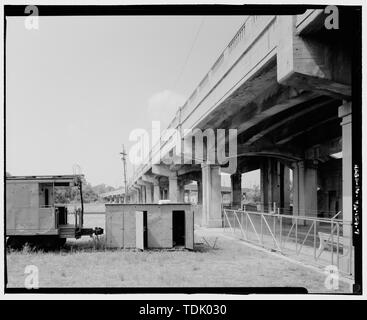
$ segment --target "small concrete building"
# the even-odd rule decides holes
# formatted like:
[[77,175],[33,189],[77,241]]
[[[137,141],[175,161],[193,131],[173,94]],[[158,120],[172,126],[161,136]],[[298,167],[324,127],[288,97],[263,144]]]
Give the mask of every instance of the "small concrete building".
[[166,203],[168,204],[106,204],[106,248],[138,248],[143,250],[147,248],[164,248],[183,247],[189,249],[193,249],[194,243],[194,213],[190,204]]

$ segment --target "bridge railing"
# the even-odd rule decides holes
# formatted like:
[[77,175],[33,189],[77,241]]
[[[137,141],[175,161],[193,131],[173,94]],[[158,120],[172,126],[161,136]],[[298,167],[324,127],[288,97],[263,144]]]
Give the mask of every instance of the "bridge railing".
[[339,272],[348,275],[352,275],[354,261],[352,241],[352,223],[335,218],[320,218],[304,216],[286,215],[281,214],[225,209],[223,211],[223,227],[226,232],[231,232],[241,239],[249,242],[286,255],[296,257],[302,261],[314,264],[318,266],[325,266],[332,265],[337,267]]
[[[187,121],[202,103],[213,91],[231,69],[236,65],[237,61],[243,57],[245,53],[247,53],[262,34],[266,28],[270,26],[275,20],[277,16],[248,16],[235,35],[223,51],[210,69],[205,75],[199,83],[183,106],[179,108],[167,128],[162,132],[160,141],[153,145],[149,153],[144,161],[135,171],[131,179],[129,185],[133,183],[148,169],[153,157],[173,139],[174,135],[170,133],[169,129],[194,128],[196,124],[192,121]],[[256,64],[255,57],[247,56],[248,64],[249,69]],[[198,122],[203,115],[201,111],[197,115]],[[269,43],[268,39],[264,42]]]

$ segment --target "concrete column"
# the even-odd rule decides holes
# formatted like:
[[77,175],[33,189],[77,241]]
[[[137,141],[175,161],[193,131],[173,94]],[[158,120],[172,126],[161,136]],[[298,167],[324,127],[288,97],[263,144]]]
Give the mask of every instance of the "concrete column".
[[232,208],[236,209],[240,209],[241,208],[242,196],[241,177],[241,173],[239,172],[237,172],[231,175],[231,186],[232,194],[231,192],[232,197],[231,200],[232,204]]
[[261,211],[265,211],[264,212],[268,211],[269,201],[269,188],[268,169],[268,163],[269,162],[265,161],[261,164],[260,171],[260,181],[261,201]]
[[202,205],[203,201],[203,185],[201,180],[197,180],[197,203],[198,205]]
[[151,203],[153,202],[152,195],[152,193],[153,185],[149,183],[146,183],[145,187],[146,189],[146,203],[150,204]]
[[282,202],[281,197],[281,181],[283,178],[281,175],[282,164],[278,161],[274,159],[269,159],[270,166],[270,171],[271,181],[269,193],[271,197],[270,201],[273,209],[274,202],[277,208],[281,207]]
[[179,180],[178,183],[178,202],[183,203],[184,203],[185,195],[185,181],[183,180]]
[[[184,202],[190,203],[191,202],[190,197],[190,191],[188,190],[184,190]],[[186,200],[188,201],[185,201]]]
[[293,176],[293,215],[306,216],[310,216],[317,217],[317,168],[316,163],[312,163],[303,161],[300,161],[294,165]]
[[144,186],[141,186],[139,187],[140,191],[140,203],[143,204],[145,203],[145,199],[144,197],[145,195],[144,190]]
[[342,118],[341,127],[342,125],[342,176],[343,202],[342,206],[343,210],[343,220],[348,221],[352,221],[352,156],[352,106],[350,102],[348,103],[344,103],[339,109],[339,117]]
[[[344,221],[351,222],[353,221],[352,208],[353,204],[352,195],[352,187],[353,189],[352,180],[353,171],[352,158],[352,106],[351,102],[346,102],[341,106],[339,108],[339,117],[343,119],[341,123],[342,129],[342,190],[343,194],[342,203],[342,217]],[[341,259],[341,268],[345,271],[353,273],[353,262],[350,262],[346,256],[345,258]],[[343,225],[343,237],[347,238],[347,243],[353,237],[351,226],[348,224]],[[354,259],[354,247],[351,248],[352,255],[352,259]]]
[[174,203],[180,202],[179,201],[179,197],[178,192],[179,194],[178,185],[178,177],[176,176],[170,176],[169,178],[168,176],[169,186],[169,200]]
[[288,166],[284,165],[283,167],[282,178],[282,183],[281,187],[282,197],[281,195],[282,200],[282,204],[284,209],[284,213],[289,214],[291,213],[289,212],[290,206],[290,169]]
[[215,165],[202,164],[202,171],[203,193],[203,198],[202,225],[209,227],[222,227],[221,206],[221,186],[220,167]]
[[299,179],[298,164],[299,163],[295,162],[292,167],[293,171],[293,183],[292,187],[293,195],[293,203],[292,205],[293,215],[299,215]]
[[308,163],[305,170],[304,183],[305,183],[304,188],[305,192],[304,197],[304,201],[305,215],[310,216],[317,217],[317,190],[318,186],[317,175],[317,163]]
[[146,196],[147,198],[146,193],[146,186],[144,185],[145,186],[141,186],[142,194],[142,203],[147,203]]
[[[261,199],[262,210],[264,211],[273,210],[275,202],[276,208],[280,208],[280,212],[289,213],[290,203],[290,187],[289,168],[279,161],[274,159],[267,159],[261,164],[260,169],[261,172],[260,177]],[[297,194],[296,196],[296,203],[298,201]],[[298,174],[297,169],[294,174]],[[293,179],[297,180],[298,176]]]
[[153,201],[154,203],[158,203],[161,198],[160,192],[160,188],[159,183],[157,180],[155,183],[154,181],[153,188]]
[[137,203],[141,204],[139,203],[141,203],[141,189],[139,187],[135,187],[137,188]]

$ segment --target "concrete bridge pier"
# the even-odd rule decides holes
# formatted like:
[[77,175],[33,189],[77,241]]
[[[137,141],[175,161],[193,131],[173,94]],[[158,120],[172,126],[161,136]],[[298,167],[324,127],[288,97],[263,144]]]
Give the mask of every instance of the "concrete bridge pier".
[[310,161],[299,161],[294,164],[293,171],[293,215],[298,216],[306,216],[317,217],[317,174],[317,163]]
[[352,164],[352,104],[349,102],[344,102],[344,104],[338,108],[339,118],[343,119],[341,120],[342,132],[342,182],[343,196],[342,201],[343,215],[343,219],[347,221],[352,221],[352,175],[353,171]]
[[[182,192],[186,193],[184,189],[186,184],[193,183],[191,182],[195,181],[197,185],[197,205],[201,205],[202,203],[203,192],[202,187],[202,177],[201,168],[196,168],[194,169],[196,170],[187,172],[184,174],[179,175],[179,176],[181,183],[181,188],[183,188],[179,191]],[[190,200],[191,190],[189,193],[189,202]]]
[[138,201],[136,201],[140,204],[143,203],[142,198],[143,198],[142,195],[142,190],[141,186],[137,186],[138,194]]
[[197,203],[198,205],[202,205],[203,201],[203,188],[202,179],[200,178],[201,179],[196,180],[197,184]]
[[147,175],[143,175],[142,178],[142,182],[145,184],[147,191],[146,190],[147,203],[158,203],[158,202],[161,198],[161,196],[159,180],[156,176]]
[[289,166],[285,165],[281,165],[280,169],[281,175],[280,173],[281,181],[281,186],[280,190],[281,194],[281,199],[282,201],[281,206],[285,209],[282,211],[286,214],[291,212],[290,203],[290,197],[291,185],[290,178],[291,170]]
[[143,180],[143,178],[142,178],[137,181],[137,182],[140,186],[142,190],[143,203],[152,203],[152,184],[148,182]]
[[178,181],[178,177],[173,175],[168,178],[169,184],[169,199],[170,201],[175,203],[179,202],[178,197],[179,199],[179,192]]
[[136,185],[135,184],[132,188],[134,193],[133,194],[133,203],[140,203],[140,188]]
[[153,198],[152,196],[153,188],[152,184],[148,183],[145,184],[146,192],[146,203],[153,203]]
[[[157,165],[153,165],[152,170],[153,174],[159,175],[168,179],[168,198],[171,202],[176,203],[185,201],[184,200],[184,182],[183,180],[179,178],[176,171],[172,171],[167,168],[167,167]],[[164,198],[164,194],[163,193],[162,198]]]
[[221,206],[221,185],[220,166],[216,165],[212,165],[205,163],[202,166],[203,201],[202,218],[202,225],[209,227],[222,227]]
[[178,182],[178,202],[183,203],[185,202],[185,186],[187,183],[188,182],[183,179],[179,179]]
[[177,175],[172,175],[168,177],[169,187],[168,186],[169,191],[169,194],[168,199],[172,202],[176,203],[180,203],[184,202],[184,196],[185,188],[184,190],[185,185],[185,181],[184,179],[180,179]]
[[272,158],[265,158],[260,166],[260,181],[261,195],[262,211],[270,211],[274,209],[274,202],[277,209],[279,207],[279,212],[286,214],[291,214],[290,209],[290,168],[279,160]]
[[242,180],[241,178],[242,176],[241,172],[237,171],[237,172],[231,175],[231,181],[232,197],[231,201],[232,205],[232,208],[237,209],[241,209],[242,195],[242,186],[241,188]]
[[[351,102],[344,102],[344,104],[339,107],[338,114],[341,119],[342,133],[342,187],[343,191],[342,204],[342,217],[344,221],[353,222],[352,206],[353,208],[352,191],[353,187],[352,182],[353,176],[352,153],[352,106]],[[351,239],[353,235],[351,226],[346,223],[343,227],[343,238]],[[350,266],[348,264],[352,263],[346,258],[342,258],[340,264],[341,262],[341,267],[345,270],[349,270]],[[354,259],[353,255],[351,259]],[[351,251],[354,252],[354,249]]]
[[158,203],[161,198],[160,197],[160,189],[159,182],[157,181],[153,183],[153,203]]
[[141,185],[142,197],[142,202],[143,204],[147,203],[146,194],[146,189],[145,185]]

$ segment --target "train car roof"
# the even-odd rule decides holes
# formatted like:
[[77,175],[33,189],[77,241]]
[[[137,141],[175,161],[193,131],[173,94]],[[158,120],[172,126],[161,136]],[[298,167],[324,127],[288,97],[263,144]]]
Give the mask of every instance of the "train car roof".
[[76,177],[81,178],[85,177],[83,176],[85,175],[38,175],[36,176],[12,176],[6,177],[7,182],[8,181],[27,181],[48,182],[53,182],[57,183],[58,182],[74,182]]

